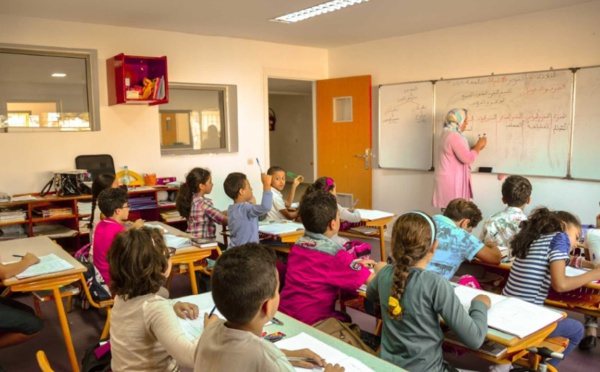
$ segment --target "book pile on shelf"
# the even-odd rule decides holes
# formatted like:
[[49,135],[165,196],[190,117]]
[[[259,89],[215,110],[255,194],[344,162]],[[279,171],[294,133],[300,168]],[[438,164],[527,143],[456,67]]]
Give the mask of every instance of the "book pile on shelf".
[[160,213],[162,220],[166,222],[183,221],[184,219],[179,213],[178,211],[174,209],[175,210],[167,210]]
[[0,223],[18,221],[25,221],[27,217],[27,211],[21,209],[17,210],[3,209],[5,210],[0,210]]
[[[89,215],[88,217],[80,218],[79,221],[79,232],[82,234],[90,233],[89,225],[91,217]],[[98,222],[97,220],[96,223]]]
[[17,239],[27,238],[28,236],[25,232],[23,225],[13,225],[9,226],[6,226],[0,227],[0,241],[8,240]]
[[57,224],[46,224],[42,225],[37,225],[33,226],[33,236],[47,236],[50,238],[55,238],[70,237],[78,235],[78,231],[69,228],[63,225]]
[[37,207],[32,210],[37,215],[43,218],[50,218],[55,217],[73,215],[73,208],[69,207]]
[[175,201],[167,200],[159,200],[158,203],[159,206],[162,207],[169,207],[167,206],[175,207],[176,203]]
[[77,205],[78,213],[80,216],[83,215],[90,215],[92,212],[92,208],[91,210],[92,204],[92,202],[90,201],[77,201]]
[[142,197],[130,198],[128,202],[131,211],[135,211],[147,209],[155,209],[156,207],[156,202],[154,198],[155,197]]

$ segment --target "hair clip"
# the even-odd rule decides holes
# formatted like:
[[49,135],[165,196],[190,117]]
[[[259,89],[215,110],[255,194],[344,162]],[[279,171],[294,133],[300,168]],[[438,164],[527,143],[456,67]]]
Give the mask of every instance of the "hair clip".
[[398,299],[394,297],[390,296],[388,300],[388,306],[392,309],[392,313],[394,316],[398,316],[402,311],[402,307],[401,307]]
[[334,185],[334,182],[332,178],[327,177],[326,182],[326,186],[324,187],[324,191],[328,192]]

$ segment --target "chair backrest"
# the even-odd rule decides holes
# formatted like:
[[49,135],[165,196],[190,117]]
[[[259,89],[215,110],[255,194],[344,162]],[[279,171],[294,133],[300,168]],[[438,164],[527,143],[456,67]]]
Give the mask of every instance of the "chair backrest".
[[38,364],[42,372],[54,372],[50,365],[46,355],[44,351],[43,350],[39,350],[36,354],[36,359],[37,357]]

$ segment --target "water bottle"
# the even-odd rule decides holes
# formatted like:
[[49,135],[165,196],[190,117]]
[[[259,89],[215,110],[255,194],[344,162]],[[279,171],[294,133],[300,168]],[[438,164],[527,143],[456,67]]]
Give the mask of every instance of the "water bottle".
[[124,166],[123,175],[123,185],[124,185],[128,188],[129,188],[130,182],[130,177],[129,173],[128,166]]

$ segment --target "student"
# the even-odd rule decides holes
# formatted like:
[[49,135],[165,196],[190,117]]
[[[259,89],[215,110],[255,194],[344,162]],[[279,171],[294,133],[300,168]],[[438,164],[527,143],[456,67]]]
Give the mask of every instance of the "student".
[[[9,298],[0,296],[0,349],[27,341],[37,335],[42,329],[44,324],[42,320],[36,316],[33,310],[28,306],[22,303]],[[39,262],[39,258],[28,252],[19,262],[4,264],[0,262],[0,281],[14,276],[22,272],[29,267]],[[0,370],[3,370],[1,366]]]
[[513,175],[505,179],[502,186],[502,202],[507,205],[506,209],[493,215],[484,222],[480,238],[484,243],[491,242],[495,243],[497,246],[508,247],[512,237],[518,233],[519,229],[519,224],[528,218],[523,212],[526,205],[530,203],[531,199],[532,186],[528,179],[517,175]]
[[[588,230],[585,235],[585,242],[584,244],[594,262],[595,267],[598,267],[598,263],[600,262],[600,224],[597,224],[596,228]],[[594,316],[585,315],[585,338],[579,343],[579,348],[585,350],[594,348],[597,342],[596,342],[598,323],[598,318]]]
[[375,266],[375,262],[368,260],[357,261],[342,247],[331,239],[338,231],[340,223],[339,214],[335,197],[327,191],[315,191],[305,196],[300,206],[300,215],[306,230],[304,235],[296,241],[289,254],[284,286],[281,295],[281,311],[307,324],[312,324],[330,317],[334,317],[346,322],[350,321],[349,315],[335,311],[335,303],[340,290],[355,291],[362,285],[371,281],[381,264],[375,267],[375,274],[363,265]]
[[[307,349],[293,351],[283,350],[261,337],[264,325],[274,317],[279,304],[279,283],[277,271],[275,267],[275,253],[268,248],[255,243],[250,243],[246,245],[230,248],[216,262],[212,276],[212,296],[216,307],[226,320],[219,320],[215,314],[210,318],[205,314],[205,328],[198,344],[194,371],[249,371],[264,372],[295,371],[287,358],[296,357],[308,357],[316,361],[319,367],[325,367],[325,371],[344,371],[337,365],[325,364],[321,357]],[[316,366],[308,362],[292,362],[296,366],[311,369]]]
[[[329,177],[320,177],[311,185],[306,189],[301,199],[301,203],[305,196],[315,191],[325,191],[330,193],[336,197],[336,204],[337,202],[337,195],[335,183],[333,179]],[[359,211],[357,210],[345,208],[338,203],[337,206],[340,216],[340,220],[353,223],[361,222],[361,217]],[[332,238],[339,245],[343,246],[350,240],[341,237],[336,233]]]
[[234,172],[229,174],[224,182],[225,192],[235,203],[229,207],[227,212],[229,225],[231,233],[231,240],[229,246],[231,247],[259,241],[258,228],[258,217],[267,213],[271,209],[273,194],[271,190],[271,184],[272,176],[265,174],[261,174],[261,179],[263,186],[263,193],[260,205],[255,205],[255,200],[252,189],[245,175],[241,173]]
[[481,211],[473,202],[458,198],[451,201],[447,206],[443,215],[437,215],[433,217],[437,230],[438,246],[432,259],[427,266],[427,270],[435,272],[450,280],[463,261],[477,258],[484,262],[498,264],[501,260],[501,254],[497,246],[493,242],[482,243],[470,233],[482,219]]
[[171,257],[175,250],[167,247],[160,230],[144,227],[137,229],[132,229],[116,236],[108,255],[108,261],[110,266],[111,290],[116,296],[111,314],[110,335],[112,359],[111,363],[112,371],[179,371],[180,366],[192,369],[194,362],[194,353],[198,339],[192,341],[187,338],[179,324],[177,317],[195,319],[198,315],[198,308],[195,304],[167,300],[168,292],[162,286],[171,269]]
[[[553,212],[543,207],[534,210],[527,220],[521,223],[521,229],[511,242],[512,255],[516,257],[512,266],[507,283],[501,294],[515,297],[539,305],[543,305],[551,286],[557,292],[564,292],[573,290],[593,281],[600,280],[600,269],[593,269],[581,275],[572,277],[566,276],[566,266],[571,259],[568,254],[576,245],[581,233],[581,225],[578,219],[570,213],[562,211]],[[580,342],[584,333],[582,324],[574,319],[564,319],[559,321],[556,328],[548,337],[562,336],[569,339],[569,345],[563,355],[568,355]],[[582,267],[593,268],[593,264],[587,261],[577,260]],[[548,362],[555,367],[559,360],[553,359]]]
[[220,224],[227,223],[227,215],[213,206],[212,200],[205,196],[212,192],[213,186],[212,177],[210,171],[202,168],[194,168],[186,175],[186,182],[181,185],[177,196],[176,207],[181,216],[187,219],[187,232],[194,237],[216,239],[216,223]]
[[383,329],[381,341],[381,358],[410,371],[448,371],[453,369],[443,361],[442,345],[444,337],[440,323],[440,317],[458,335],[462,343],[470,348],[477,349],[483,344],[487,333],[487,311],[491,305],[489,297],[480,294],[473,299],[468,315],[464,310],[450,283],[440,276],[425,269],[434,256],[438,244],[434,221],[424,213],[415,211],[407,213],[399,217],[394,224],[392,236],[392,256],[395,263],[383,267],[367,288],[367,299],[381,304],[382,310]]
[[287,208],[291,206],[295,196],[295,192],[303,177],[298,175],[293,182],[287,200],[284,201],[281,191],[283,191],[285,186],[286,174],[284,169],[278,166],[272,166],[267,170],[267,174],[272,176],[271,184],[273,195],[273,205],[267,216],[267,220],[292,220],[296,219],[298,215],[298,211],[288,211]]
[[114,174],[100,174],[94,180],[92,184],[92,204],[91,208],[92,212],[90,219],[89,228],[90,243],[94,244],[93,243],[94,231],[94,222],[99,223],[103,217],[107,217],[101,214],[98,204],[98,197],[101,191],[110,188],[118,188],[118,181]]
[[[94,243],[90,251],[90,261],[93,263],[96,270],[96,278],[110,295],[109,287],[111,279],[109,275],[109,265],[107,259],[107,254],[116,235],[121,232],[126,230],[125,225],[129,216],[130,207],[128,204],[128,195],[125,190],[118,188],[108,188],[99,193],[98,202],[101,211],[107,218],[99,222],[94,230]],[[140,218],[133,225],[133,227],[140,227],[144,224]]]

